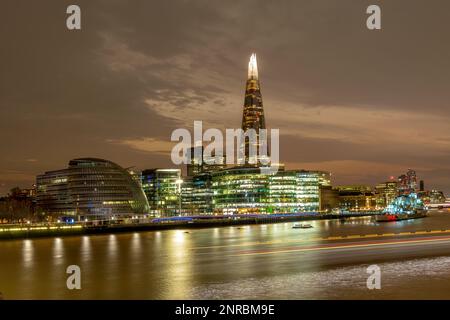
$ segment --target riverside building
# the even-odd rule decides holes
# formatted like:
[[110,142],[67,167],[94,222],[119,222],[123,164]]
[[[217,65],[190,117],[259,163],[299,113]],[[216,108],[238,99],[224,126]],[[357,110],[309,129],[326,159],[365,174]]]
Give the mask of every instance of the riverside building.
[[340,186],[336,186],[336,190],[338,190],[339,198],[339,204],[340,208],[345,208],[345,209],[358,211],[359,210],[372,210],[376,209],[376,198],[370,186],[362,185],[344,185]]
[[214,212],[217,214],[260,214],[283,213],[294,213],[314,211],[319,211],[319,177],[317,173],[313,172],[298,170],[280,170],[275,174],[269,174],[261,173],[258,168],[250,167],[237,167],[214,172],[212,175],[212,183]]
[[384,208],[394,201],[395,199],[398,195],[398,183],[395,181],[386,181],[388,182],[381,183],[375,186],[375,192],[376,204],[377,208]]
[[140,183],[138,175],[110,161],[96,158],[81,158],[70,161],[68,168],[55,171],[49,171],[37,177],[36,186],[36,204],[40,212],[53,218],[68,217],[74,220],[102,220],[117,217],[130,217],[148,212],[149,208],[147,200]]
[[181,197],[182,193],[181,186],[183,182],[181,179],[181,169],[147,169],[142,172],[142,187],[147,198],[150,207],[149,214],[160,217],[167,217],[181,215]]

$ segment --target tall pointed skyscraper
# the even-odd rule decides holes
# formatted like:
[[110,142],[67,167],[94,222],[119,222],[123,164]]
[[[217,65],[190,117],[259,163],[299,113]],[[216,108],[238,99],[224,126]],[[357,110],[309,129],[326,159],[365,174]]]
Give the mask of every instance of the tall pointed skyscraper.
[[[252,54],[249,62],[248,71],[248,79],[247,77],[245,96],[242,123],[242,128],[244,132],[250,129],[254,129],[259,139],[259,129],[265,129],[265,121],[262,98],[258,76],[258,72],[256,54]],[[245,163],[248,164],[250,160],[249,154],[250,146],[248,139],[245,140]],[[258,139],[255,146],[258,153],[261,146]],[[252,161],[257,164],[260,162],[258,158]]]

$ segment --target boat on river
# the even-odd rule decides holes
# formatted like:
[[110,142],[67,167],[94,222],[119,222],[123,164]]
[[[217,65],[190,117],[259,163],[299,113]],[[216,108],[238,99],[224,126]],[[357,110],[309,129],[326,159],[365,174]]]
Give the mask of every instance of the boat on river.
[[428,211],[424,205],[423,201],[419,199],[416,193],[409,193],[411,194],[400,195],[395,198],[392,203],[387,206],[383,213],[375,216],[376,222],[387,222],[414,219],[427,217],[427,213]]
[[295,223],[292,228],[296,229],[300,228],[301,229],[313,228],[314,227],[310,224],[306,223]]

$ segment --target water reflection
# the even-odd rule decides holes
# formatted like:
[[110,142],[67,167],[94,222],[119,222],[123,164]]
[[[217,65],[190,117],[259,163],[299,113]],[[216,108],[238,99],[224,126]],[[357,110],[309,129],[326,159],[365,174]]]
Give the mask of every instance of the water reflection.
[[52,255],[53,263],[55,266],[63,264],[64,260],[64,251],[63,240],[60,238],[55,238],[53,241]]
[[110,263],[112,263],[116,262],[118,255],[118,247],[117,236],[112,234],[108,236],[107,249],[108,247],[107,256],[107,257]]
[[415,259],[403,262],[389,262],[378,264],[383,271],[383,285],[382,290],[367,290],[366,284],[367,278],[367,265],[360,265],[334,268],[321,271],[300,272],[289,274],[280,274],[268,277],[257,278],[249,277],[244,279],[221,283],[213,283],[192,287],[188,295],[193,299],[235,299],[238,292],[241,299],[371,299],[448,299],[448,289],[450,285],[450,278],[448,274],[448,266],[450,262],[450,257],[438,257],[436,258]]
[[167,251],[168,256],[167,265],[169,267],[169,271],[167,275],[172,280],[167,283],[167,297],[171,297],[175,299],[185,298],[185,294],[192,286],[192,253],[190,249],[190,240],[191,234],[181,230],[172,231],[172,243],[165,248]]
[[27,240],[23,240],[22,249],[22,255],[23,267],[25,268],[29,268],[33,267],[34,254],[34,250],[33,241],[29,239],[25,239]]
[[161,243],[161,237],[162,239],[161,231],[157,231],[154,233],[154,237],[155,243],[156,245],[160,245]]
[[89,236],[83,236],[81,240],[81,244],[80,251],[81,261],[84,263],[86,263],[92,259],[92,249],[91,240]]
[[139,233],[135,233],[132,235],[131,244],[131,259],[133,260],[139,258],[142,248],[142,243],[141,234]]
[[173,239],[174,243],[179,244],[183,244],[183,243],[185,239],[184,232],[180,230],[176,230],[178,231],[175,231]]
[[[125,298],[150,299],[211,298],[276,298],[305,297],[314,298],[335,297],[328,293],[339,287],[349,293],[359,293],[351,290],[359,279],[348,277],[356,269],[340,270],[338,276],[333,266],[338,263],[354,263],[352,259],[377,252],[363,250],[344,256],[340,250],[332,252],[327,250],[309,251],[297,250],[330,243],[321,238],[349,234],[368,234],[393,232],[397,228],[403,232],[417,229],[432,230],[450,227],[450,215],[442,214],[441,216],[414,221],[379,225],[372,225],[370,219],[349,219],[342,223],[338,220],[308,221],[315,228],[307,229],[292,229],[293,222],[275,224],[238,226],[204,229],[172,230],[150,232],[56,238],[17,240],[0,242],[0,283],[7,298],[49,298],[53,299],[78,298],[118,299]],[[82,290],[76,294],[65,289],[66,268],[70,263],[80,265],[82,272]],[[433,273],[435,260],[414,266],[436,278],[445,276],[443,272]],[[408,266],[406,260],[395,267]],[[440,266],[442,271],[447,260],[442,260]],[[367,279],[364,269],[361,278]],[[313,288],[320,284],[321,289]]]

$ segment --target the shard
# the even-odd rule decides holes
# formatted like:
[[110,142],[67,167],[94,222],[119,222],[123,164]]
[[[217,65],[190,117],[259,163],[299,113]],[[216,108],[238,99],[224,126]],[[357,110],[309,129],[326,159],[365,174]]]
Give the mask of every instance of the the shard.
[[257,151],[259,156],[262,145],[259,141],[260,129],[266,129],[263,105],[258,73],[256,54],[252,54],[249,62],[248,71],[248,76],[246,84],[245,96],[242,123],[242,128],[245,133],[250,129],[254,129],[256,133],[257,137],[256,141],[250,142],[248,138],[245,141],[245,163],[259,164],[261,157],[256,155],[256,159],[252,159],[250,152],[251,147],[254,147]]

